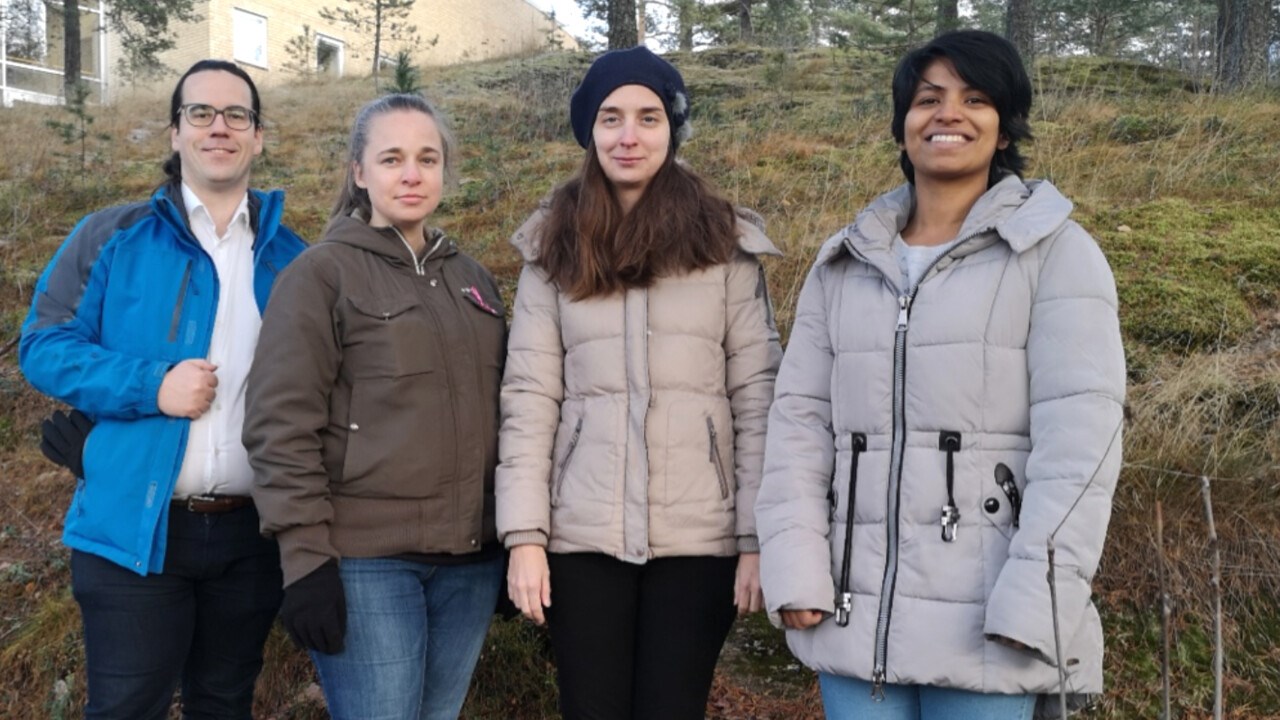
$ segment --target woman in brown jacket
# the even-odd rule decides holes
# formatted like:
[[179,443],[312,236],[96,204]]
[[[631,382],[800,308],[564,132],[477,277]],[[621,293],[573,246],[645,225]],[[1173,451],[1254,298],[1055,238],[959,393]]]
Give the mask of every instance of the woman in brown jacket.
[[446,126],[430,103],[415,95],[391,95],[372,101],[359,112],[353,128],[347,177],[323,239],[281,273],[267,311],[249,381],[244,441],[256,474],[254,494],[264,531],[279,539],[286,588],[281,617],[292,638],[310,650],[333,718],[440,720],[458,717],[498,594],[504,560],[494,532],[493,474],[496,463],[498,394],[505,343],[505,319],[496,284],[488,272],[427,221],[439,201],[456,152]]
[[757,254],[778,254],[759,227],[759,217],[734,207],[674,156],[688,129],[685,87],[676,69],[643,47],[607,53],[596,60],[572,98],[571,119],[577,141],[587,150],[581,168],[512,238],[526,261],[518,286],[502,400],[501,461],[497,476],[499,532],[511,553],[507,592],[524,614],[540,623],[549,619],[563,714],[567,719],[703,718],[714,665],[735,613],[760,610],[758,549],[752,509],[761,474],[765,423],[781,353]]

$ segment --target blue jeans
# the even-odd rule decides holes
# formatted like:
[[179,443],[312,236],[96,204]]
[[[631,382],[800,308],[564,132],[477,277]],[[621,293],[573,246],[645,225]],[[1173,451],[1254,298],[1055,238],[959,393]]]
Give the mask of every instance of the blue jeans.
[[459,565],[438,565],[392,558],[343,558],[340,567],[348,613],[344,651],[333,655],[311,652],[333,720],[454,720],[459,714],[495,608],[504,566],[501,556],[489,560]]
[[282,581],[277,543],[260,537],[256,510],[247,507],[224,514],[208,515],[171,508],[167,530],[168,539],[163,573],[142,576],[93,554],[73,550],[71,560],[73,594],[81,610],[84,628],[88,698],[84,716],[92,720],[163,720],[168,717],[175,687],[181,681],[184,717],[189,719],[250,720],[254,685],[263,663],[263,646],[280,605]]
[[829,720],[1031,720],[1037,699],[1036,695],[1011,695],[991,694],[922,685],[884,685],[884,700],[877,702],[872,696],[872,686],[869,682],[849,677],[820,673],[820,684],[825,714]]

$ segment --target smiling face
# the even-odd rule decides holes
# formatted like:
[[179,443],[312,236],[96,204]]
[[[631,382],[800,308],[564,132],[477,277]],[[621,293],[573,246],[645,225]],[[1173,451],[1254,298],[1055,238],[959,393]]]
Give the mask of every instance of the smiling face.
[[619,87],[606,97],[597,112],[593,133],[597,159],[613,187],[624,210],[629,210],[641,196],[662,166],[670,150],[671,130],[663,104],[657,94],[643,85],[632,84]]
[[395,226],[407,237],[420,238],[425,220],[435,209],[440,201],[444,182],[444,159],[441,135],[435,121],[424,113],[413,110],[397,110],[379,115],[370,120],[367,144],[361,158],[353,167],[356,185],[367,190],[372,208],[371,226]]
[[990,98],[983,92],[970,87],[956,72],[950,60],[943,58],[932,62],[922,74],[905,117],[903,147],[914,168],[916,181],[981,181],[985,186],[995,152],[1009,145],[1008,140],[1000,135],[1000,117]]
[[[180,156],[182,180],[199,196],[205,198],[212,194],[242,194],[247,190],[252,159],[262,152],[262,130],[259,125],[243,130],[234,130],[227,127],[224,115],[217,115],[208,127],[192,127],[184,114],[179,114],[176,126],[171,129],[171,147]],[[194,73],[186,78],[181,91],[183,104],[204,104],[220,109],[232,106],[253,107],[251,89],[241,78],[220,69]]]

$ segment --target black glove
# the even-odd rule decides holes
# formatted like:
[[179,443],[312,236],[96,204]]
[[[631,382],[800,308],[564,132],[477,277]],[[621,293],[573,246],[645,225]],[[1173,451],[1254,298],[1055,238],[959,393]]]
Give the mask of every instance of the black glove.
[[50,461],[67,468],[78,478],[84,478],[83,453],[85,442],[94,425],[85,415],[78,410],[73,409],[69,415],[59,410],[41,424],[41,451]]
[[304,648],[327,654],[335,654],[343,651],[347,617],[345,594],[336,561],[331,560],[285,588],[281,614],[282,624],[294,642]]

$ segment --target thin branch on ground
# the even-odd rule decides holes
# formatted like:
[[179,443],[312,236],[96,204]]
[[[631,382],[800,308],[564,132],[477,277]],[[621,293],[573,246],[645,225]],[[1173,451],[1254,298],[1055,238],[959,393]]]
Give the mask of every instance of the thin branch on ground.
[[1161,666],[1162,688],[1162,720],[1172,720],[1171,709],[1170,654],[1170,627],[1171,607],[1167,584],[1166,556],[1164,542],[1164,528],[1162,502],[1157,500],[1155,504],[1158,563],[1158,573],[1161,603],[1161,629],[1162,647]]
[[1049,584],[1056,660],[1059,682],[1059,696],[1061,719],[1068,720],[1068,708],[1066,696],[1067,679],[1063,656],[1056,585],[1055,560],[1056,548],[1055,544],[1056,536],[1073,513],[1089,488],[1093,485],[1102,466],[1110,454],[1124,424],[1123,416],[1118,422],[1105,449],[1088,481],[1083,487],[1057,526],[1048,537],[1046,543],[1048,568],[1046,577]]
[[1209,477],[1201,477],[1201,488],[1208,531],[1209,546],[1211,557],[1212,574],[1210,583],[1213,590],[1213,603],[1214,651],[1213,662],[1214,684],[1214,720],[1223,720],[1223,625],[1221,567],[1221,554],[1214,520],[1211,496],[1211,485]]

